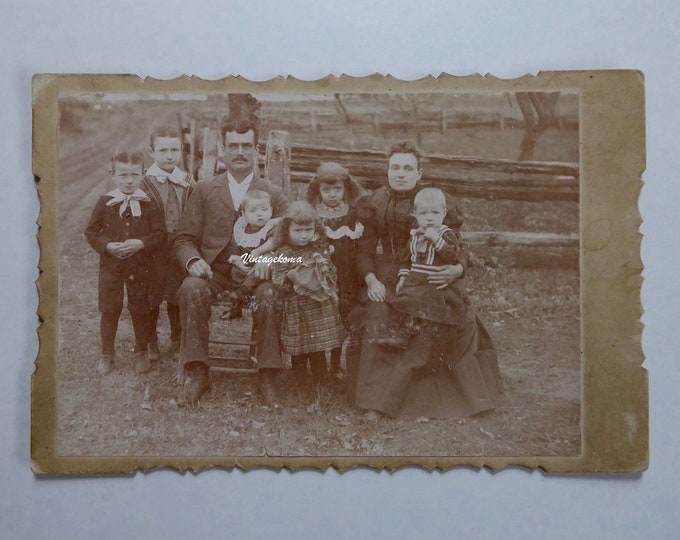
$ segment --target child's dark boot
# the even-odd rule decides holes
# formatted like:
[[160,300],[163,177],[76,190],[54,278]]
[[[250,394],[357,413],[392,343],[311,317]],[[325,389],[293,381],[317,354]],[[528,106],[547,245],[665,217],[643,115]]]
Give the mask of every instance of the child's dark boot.
[[327,373],[326,359],[324,354],[324,357],[319,359],[317,358],[310,362],[310,365],[312,377],[312,381],[314,385],[318,385],[322,383],[326,377],[328,372]]
[[275,407],[277,401],[275,387],[275,374],[276,370],[263,368],[258,371],[258,387],[261,401],[264,406]]
[[291,365],[293,377],[296,384],[300,387],[306,387],[308,382],[307,359],[307,355],[299,357],[293,356],[291,358]]
[[330,363],[330,375],[338,379],[342,379],[344,375],[341,365],[341,356],[342,350],[340,346],[331,350]]

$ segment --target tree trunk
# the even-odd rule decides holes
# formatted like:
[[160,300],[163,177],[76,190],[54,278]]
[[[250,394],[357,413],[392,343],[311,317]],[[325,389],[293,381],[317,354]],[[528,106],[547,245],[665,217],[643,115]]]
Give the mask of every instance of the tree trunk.
[[533,160],[534,156],[535,146],[542,133],[555,124],[555,112],[557,101],[559,97],[559,92],[546,93],[544,92],[516,92],[516,98],[523,115],[525,122],[525,130],[523,138],[520,145],[519,161]]
[[259,126],[259,119],[257,115],[261,105],[251,94],[228,94],[229,112],[229,120],[249,120],[254,122]]

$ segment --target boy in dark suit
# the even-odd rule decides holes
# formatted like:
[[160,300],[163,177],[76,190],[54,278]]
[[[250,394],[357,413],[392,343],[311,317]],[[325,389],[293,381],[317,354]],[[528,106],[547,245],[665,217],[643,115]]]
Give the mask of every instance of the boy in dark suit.
[[135,337],[133,365],[138,375],[151,369],[147,353],[150,330],[150,313],[159,307],[152,302],[150,269],[152,253],[165,241],[165,228],[162,214],[156,204],[139,188],[143,177],[143,156],[140,152],[123,150],[113,155],[111,174],[118,188],[102,196],[96,203],[85,232],[86,237],[92,248],[100,254],[99,273],[98,302],[101,315],[101,354],[97,367],[99,374],[106,375],[113,369],[115,355],[114,344],[119,319],[123,306],[124,290],[127,289],[127,304],[132,320]]
[[181,332],[179,309],[176,295],[183,278],[183,272],[173,256],[173,246],[182,211],[195,182],[190,175],[178,167],[182,154],[181,136],[179,131],[171,126],[162,126],[152,131],[148,152],[155,161],[146,172],[141,188],[154,200],[164,216],[167,238],[164,244],[154,252],[152,262],[153,286],[153,301],[158,307],[151,313],[151,333],[148,348],[149,359],[154,362],[160,358],[157,336],[157,326],[160,305],[165,299],[170,327],[170,352],[175,360],[179,352]]

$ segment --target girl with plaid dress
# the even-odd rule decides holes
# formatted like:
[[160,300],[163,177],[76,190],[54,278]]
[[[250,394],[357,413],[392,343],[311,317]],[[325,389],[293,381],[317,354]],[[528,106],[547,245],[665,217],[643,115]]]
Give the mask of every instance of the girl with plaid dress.
[[331,261],[332,247],[326,242],[324,231],[314,207],[302,200],[291,203],[277,230],[276,241],[278,247],[272,263],[272,283],[278,290],[281,303],[281,323],[280,338],[283,352],[290,354],[293,373],[299,383],[305,383],[308,363],[315,383],[321,382],[327,372],[325,350],[341,347],[345,337],[345,331],[340,317],[337,289],[337,270]]

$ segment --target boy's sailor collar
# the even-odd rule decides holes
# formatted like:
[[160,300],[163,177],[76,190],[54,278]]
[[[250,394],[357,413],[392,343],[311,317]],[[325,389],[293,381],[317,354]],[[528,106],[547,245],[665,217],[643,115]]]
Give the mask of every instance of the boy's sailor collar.
[[125,194],[118,188],[106,194],[106,196],[113,197],[105,205],[111,207],[117,204],[120,204],[119,215],[122,216],[127,208],[130,207],[131,212],[134,217],[141,217],[141,207],[139,201],[150,202],[150,199],[145,192],[138,188],[131,194]]
[[187,173],[183,171],[178,167],[175,167],[173,171],[170,174],[162,169],[154,162],[147,171],[146,175],[155,177],[158,182],[162,184],[169,180],[176,185],[185,188],[189,186],[188,182],[186,180]]
[[247,233],[245,230],[248,224],[245,215],[241,215],[236,221],[233,228],[233,232],[234,238],[238,246],[244,248],[258,248],[266,238],[267,235],[280,220],[280,218],[272,218],[260,229],[253,233]]

